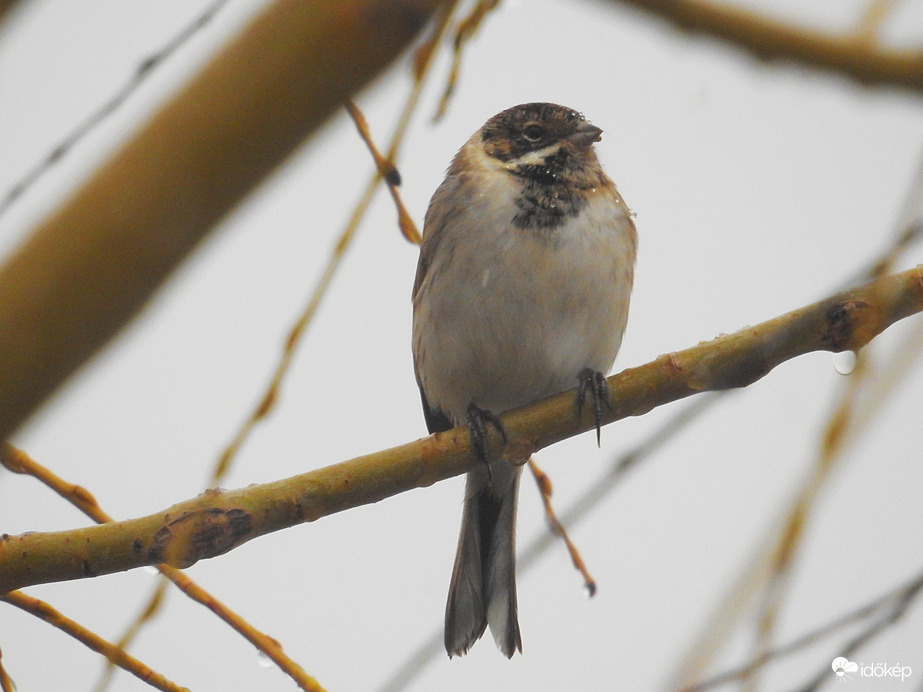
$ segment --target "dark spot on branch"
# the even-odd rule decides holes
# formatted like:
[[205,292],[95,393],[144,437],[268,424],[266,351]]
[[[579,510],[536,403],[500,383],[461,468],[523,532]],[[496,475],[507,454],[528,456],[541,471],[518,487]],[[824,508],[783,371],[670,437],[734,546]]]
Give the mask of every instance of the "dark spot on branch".
[[853,341],[857,313],[869,305],[863,301],[855,300],[848,300],[831,305],[825,312],[826,325],[825,330],[821,336],[821,342],[833,352],[840,352],[848,349]]
[[188,512],[161,528],[155,535],[148,556],[154,563],[166,563],[177,568],[184,568],[196,563],[200,559],[213,557],[226,553],[240,543],[252,531],[252,518],[248,512],[238,509],[209,508],[204,510]]
[[384,179],[388,185],[396,187],[402,185],[402,178],[397,168],[392,164],[388,163],[388,167],[383,174]]

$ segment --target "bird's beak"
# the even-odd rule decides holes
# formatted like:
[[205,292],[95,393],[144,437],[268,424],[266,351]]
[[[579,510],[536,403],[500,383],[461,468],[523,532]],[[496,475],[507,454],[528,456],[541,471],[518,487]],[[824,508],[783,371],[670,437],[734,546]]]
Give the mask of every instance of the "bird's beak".
[[578,126],[575,132],[571,135],[567,137],[568,140],[580,146],[588,146],[593,143],[601,140],[602,129],[595,126],[588,122],[581,122]]

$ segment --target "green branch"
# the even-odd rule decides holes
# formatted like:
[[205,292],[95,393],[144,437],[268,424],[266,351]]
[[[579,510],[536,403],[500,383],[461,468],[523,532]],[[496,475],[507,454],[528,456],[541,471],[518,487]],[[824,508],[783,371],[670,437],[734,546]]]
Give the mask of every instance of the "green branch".
[[[202,559],[218,556],[256,537],[456,476],[478,466],[465,428],[457,429],[280,481],[231,491],[210,490],[198,497],[147,517],[61,532],[0,536],[0,594],[28,585],[91,577],[163,562],[182,569]],[[814,351],[858,350],[895,322],[923,310],[923,265],[914,269],[887,276],[762,323],[624,371],[609,378],[612,408],[605,411],[605,423],[645,413],[656,407],[700,392],[748,386],[787,360]],[[523,459],[536,451],[594,427],[591,411],[577,418],[574,391],[569,391],[502,415],[509,442],[504,444],[497,433],[490,440],[494,458]]]

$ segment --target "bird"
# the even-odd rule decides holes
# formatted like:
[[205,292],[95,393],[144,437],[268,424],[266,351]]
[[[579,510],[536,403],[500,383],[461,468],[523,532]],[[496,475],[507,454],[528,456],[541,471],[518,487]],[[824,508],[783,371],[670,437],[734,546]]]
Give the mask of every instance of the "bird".
[[427,208],[412,296],[412,361],[430,434],[466,425],[483,466],[467,474],[462,521],[445,614],[444,644],[449,657],[464,655],[489,627],[497,646],[508,659],[522,650],[515,579],[515,517],[520,477],[525,459],[492,463],[486,441],[489,426],[506,436],[498,414],[577,386],[578,415],[587,393],[592,394],[598,437],[603,405],[611,405],[605,378],[616,358],[626,326],[637,251],[637,236],[632,214],[598,160],[593,144],[601,140],[602,131],[574,109],[551,103],[527,103],[509,108],[488,119],[457,152]]

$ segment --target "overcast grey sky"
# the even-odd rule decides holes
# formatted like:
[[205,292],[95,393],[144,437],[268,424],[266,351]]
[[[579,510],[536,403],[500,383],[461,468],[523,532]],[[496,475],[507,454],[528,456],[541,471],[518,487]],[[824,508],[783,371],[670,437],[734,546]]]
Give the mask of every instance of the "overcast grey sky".
[[[679,34],[645,14],[614,3],[510,0],[494,13],[467,51],[455,99],[442,123],[430,125],[449,60],[440,58],[399,163],[405,202],[418,223],[453,154],[488,116],[517,103],[542,99],[572,106],[605,130],[598,155],[637,216],[640,248],[629,327],[615,368],[633,366],[809,303],[841,286],[892,240],[923,153],[921,97],[895,89],[862,89],[846,79],[784,64],[763,64],[703,37]],[[589,600],[559,544],[518,578],[524,655],[507,662],[487,637],[460,661],[438,655],[409,690],[661,689],[713,609],[812,469],[824,424],[845,383],[829,354],[812,354],[784,365],[747,390],[729,395],[632,473],[571,534],[598,583],[599,594]],[[117,518],[146,515],[201,492],[215,459],[259,397],[284,340],[372,168],[350,122],[341,114],[233,215],[160,292],[144,314],[13,440],[40,462],[87,489]],[[463,481],[457,479],[257,540],[189,570],[191,576],[267,633],[329,690],[377,690],[409,655],[440,629],[460,518]],[[380,193],[296,359],[277,410],[243,449],[226,487],[276,480],[425,435],[410,359],[410,295],[417,250],[398,236],[391,199]],[[919,407],[923,369],[915,364],[848,454],[819,500],[777,633],[785,642],[883,593],[923,570]],[[0,32],[0,194],[128,80],[139,63],[197,17],[209,2],[32,0]],[[0,218],[0,252],[8,250],[262,3],[232,0],[213,22],[152,76],[136,94]],[[205,609],[172,592],[164,612],[132,650],[143,661],[191,690],[290,690],[294,685]],[[0,603],[0,643],[4,665],[23,690],[90,689],[101,667],[97,656],[49,626]],[[686,401],[605,428],[601,450],[587,434],[542,452],[538,459],[553,479],[559,510],[600,480],[611,461],[658,430]],[[142,571],[26,590],[113,640],[141,606],[156,578]],[[49,531],[86,525],[85,517],[30,479],[0,472],[0,532]],[[912,666],[916,685],[923,676],[923,608],[854,658]],[[390,132],[409,86],[407,58],[357,99],[380,142]],[[817,28],[843,31],[855,25],[865,2],[766,2],[758,6]],[[766,690],[790,689],[839,655],[841,635],[767,670]],[[882,29],[890,42],[918,45],[923,39],[923,1],[903,0]],[[526,478],[520,500],[520,546],[546,531],[539,498]],[[891,329],[873,349],[880,364],[922,323],[917,316]],[[741,634],[722,663],[741,662],[748,638]],[[113,690],[149,689],[120,673]],[[857,679],[855,689],[878,689],[873,681]],[[917,247],[899,268],[920,262]]]

